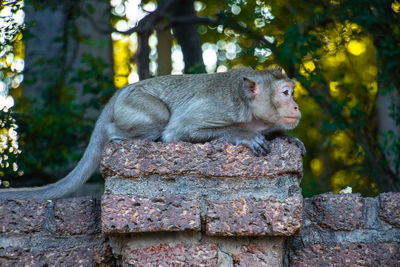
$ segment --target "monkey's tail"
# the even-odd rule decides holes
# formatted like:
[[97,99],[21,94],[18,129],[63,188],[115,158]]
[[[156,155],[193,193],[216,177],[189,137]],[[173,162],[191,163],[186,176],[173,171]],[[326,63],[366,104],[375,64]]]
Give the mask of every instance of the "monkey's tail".
[[55,199],[63,197],[74,191],[87,181],[99,165],[102,151],[105,144],[108,140],[105,124],[111,121],[112,113],[113,101],[110,101],[104,108],[97,121],[88,145],[82,157],[75,168],[65,177],[55,183],[39,187],[27,188],[18,188],[4,189],[0,190],[0,199]]

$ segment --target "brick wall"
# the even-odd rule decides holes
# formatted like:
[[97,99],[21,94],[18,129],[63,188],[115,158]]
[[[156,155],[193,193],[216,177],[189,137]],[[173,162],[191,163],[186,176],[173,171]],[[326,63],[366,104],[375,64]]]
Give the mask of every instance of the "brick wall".
[[107,237],[101,233],[100,214],[100,201],[90,198],[77,198],[54,201],[22,200],[0,200],[0,266],[112,266],[114,261]]
[[363,198],[357,194],[345,194],[335,195],[331,193],[326,193],[305,200],[303,210],[302,231],[287,241],[287,266],[294,266],[367,266],[400,266],[400,193],[383,193],[375,198]]
[[384,193],[375,198],[363,198],[357,194],[324,194],[302,200],[299,185],[301,178],[301,150],[283,140],[278,139],[271,143],[272,153],[264,158],[254,158],[247,149],[216,142],[195,145],[178,142],[166,144],[140,141],[109,144],[105,149],[101,168],[106,181],[104,194],[101,201],[91,198],[75,198],[53,201],[19,200],[0,200],[0,266],[233,266],[400,266],[400,193]]
[[[335,195],[328,193],[304,200],[302,230],[286,241],[285,254],[281,254],[279,250],[282,244],[278,242],[270,245],[263,244],[260,238],[242,238],[241,242],[247,243],[228,256],[218,250],[226,251],[230,243],[235,244],[236,240],[227,239],[226,243],[219,247],[211,239],[201,244],[186,243],[193,236],[189,233],[176,236],[173,234],[164,238],[165,243],[140,248],[133,243],[124,249],[132,264],[151,259],[148,266],[157,266],[159,260],[165,259],[164,264],[172,265],[173,259],[178,257],[183,258],[186,263],[194,262],[212,267],[219,262],[231,262],[236,266],[268,266],[266,258],[275,259],[284,256],[286,266],[399,266],[400,258],[400,193],[384,193],[375,198],[363,198],[356,194]],[[49,201],[0,200],[0,266],[78,266],[113,266],[118,262],[118,257],[112,255],[110,241],[100,230],[100,206],[99,201],[89,198],[76,198],[53,202]],[[157,233],[148,233],[148,239],[161,240]],[[172,245],[165,244],[175,238],[180,238],[183,242]],[[159,227],[156,220],[153,227]],[[280,262],[275,262],[278,267]]]
[[282,266],[285,238],[294,234],[301,227],[302,201],[299,185],[302,174],[302,164],[301,149],[281,139],[271,143],[271,153],[264,158],[255,156],[246,148],[215,141],[203,144],[190,144],[181,142],[161,143],[142,141],[111,143],[106,146],[102,159],[101,168],[105,181],[105,192],[102,198],[102,228],[104,233],[109,236],[113,251],[122,266]]

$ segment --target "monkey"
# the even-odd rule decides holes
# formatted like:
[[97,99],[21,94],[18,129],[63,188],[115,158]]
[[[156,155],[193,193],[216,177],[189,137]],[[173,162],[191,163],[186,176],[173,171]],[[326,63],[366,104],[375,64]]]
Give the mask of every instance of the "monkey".
[[118,90],[105,106],[96,123],[85,152],[75,168],[65,177],[54,183],[40,187],[7,189],[0,190],[0,198],[47,199],[55,199],[63,197],[73,192],[84,183],[98,167],[102,150],[107,142],[131,139],[143,139],[155,141],[169,142],[177,140],[195,143],[211,141],[216,139],[238,145],[246,145],[257,156],[264,156],[270,152],[268,136],[280,135],[294,141],[305,151],[304,144],[299,140],[284,133],[294,128],[298,125],[301,115],[299,108],[293,97],[294,90],[296,83],[287,76],[281,68],[276,67],[255,72],[252,68],[242,68],[234,69],[224,73],[171,75],[156,77],[134,83]]

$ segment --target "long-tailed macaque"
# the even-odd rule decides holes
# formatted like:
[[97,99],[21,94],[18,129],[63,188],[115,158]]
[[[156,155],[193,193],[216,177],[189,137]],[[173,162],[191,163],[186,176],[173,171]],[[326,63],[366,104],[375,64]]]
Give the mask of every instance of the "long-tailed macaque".
[[[216,139],[223,140],[237,145],[242,144],[249,147],[256,156],[266,155],[269,151],[269,145],[265,136],[295,128],[299,122],[301,115],[299,108],[293,98],[295,82],[287,77],[279,67],[256,72],[248,68],[239,68],[225,73],[170,76],[157,77],[126,86],[117,92],[105,107],[98,119],[87,148],[82,158],[77,165],[67,176],[55,183],[41,187],[0,190],[0,198],[24,198],[53,199],[60,198],[74,191],[86,181],[99,165],[101,153],[105,144],[111,140],[132,139],[143,139],[167,142],[178,140],[193,142],[204,142]],[[302,146],[301,141],[295,141]]]

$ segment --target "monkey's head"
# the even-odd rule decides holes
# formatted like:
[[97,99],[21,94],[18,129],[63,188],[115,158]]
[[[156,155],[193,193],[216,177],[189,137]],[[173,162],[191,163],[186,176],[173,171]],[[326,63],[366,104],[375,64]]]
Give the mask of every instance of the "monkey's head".
[[299,122],[301,117],[301,113],[297,104],[293,99],[294,91],[296,84],[293,80],[289,79],[282,69],[278,68],[273,68],[257,72],[255,76],[244,78],[244,86],[246,91],[250,93],[248,94],[249,101],[249,105],[255,118],[262,121],[267,125],[287,130],[295,128]]

